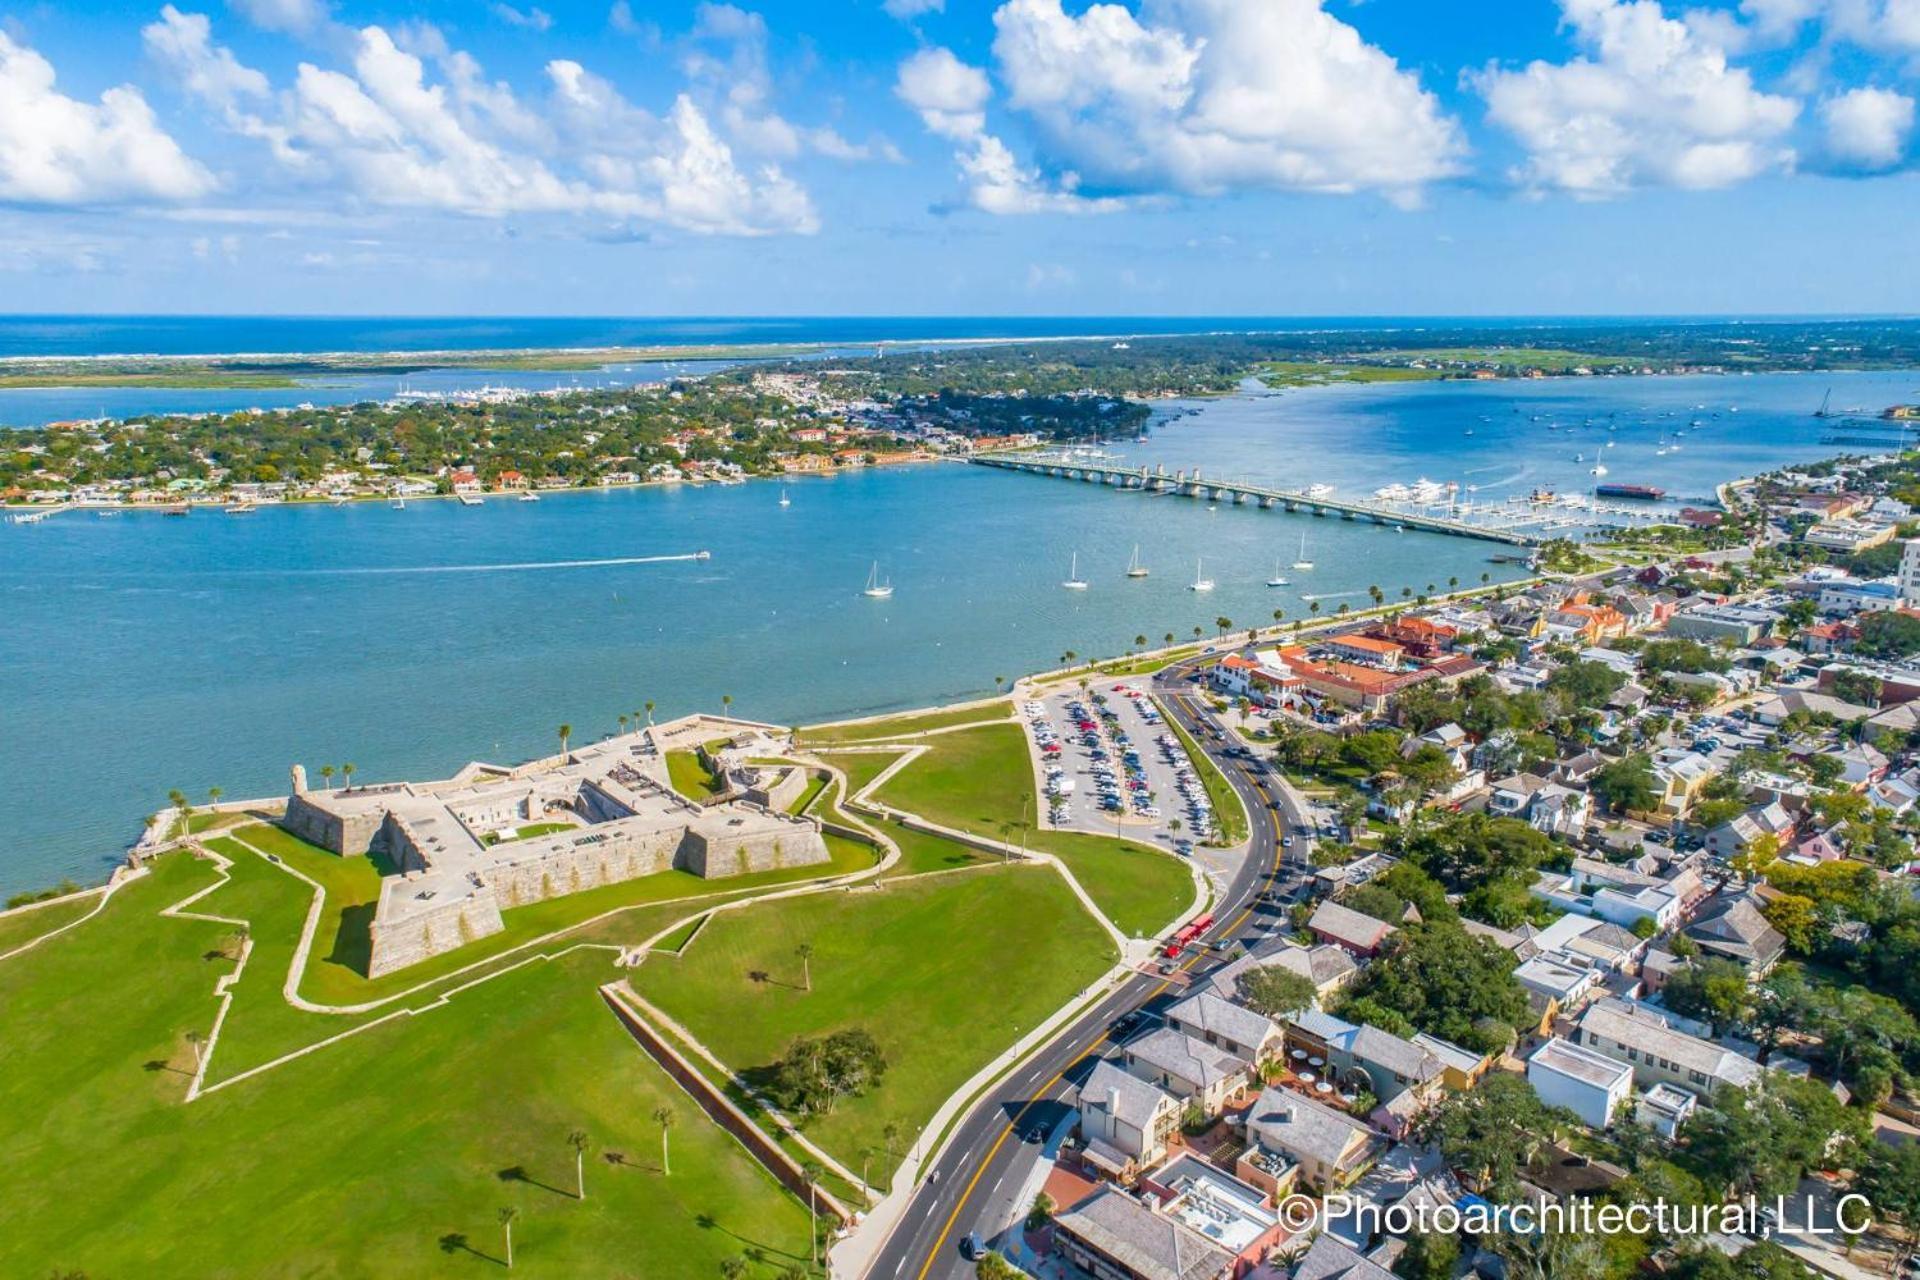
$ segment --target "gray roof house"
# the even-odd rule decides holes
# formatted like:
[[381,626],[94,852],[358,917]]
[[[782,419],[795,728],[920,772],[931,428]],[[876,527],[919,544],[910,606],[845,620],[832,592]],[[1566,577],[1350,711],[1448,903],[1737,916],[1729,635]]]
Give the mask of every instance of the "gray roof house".
[[1245,1116],[1248,1140],[1267,1150],[1283,1154],[1299,1165],[1304,1182],[1323,1189],[1342,1185],[1362,1170],[1385,1141],[1364,1123],[1290,1089],[1268,1087]]
[[1169,1026],[1162,1027],[1126,1045],[1122,1050],[1127,1070],[1181,1098],[1197,1101],[1208,1114],[1218,1114],[1227,1097],[1248,1081],[1252,1063]]
[[1293,1273],[1292,1280],[1397,1280],[1393,1272],[1370,1260],[1331,1235],[1322,1234],[1300,1260]]
[[1722,899],[1710,905],[1684,932],[1706,953],[1733,960],[1745,966],[1755,975],[1763,974],[1777,963],[1786,946],[1784,935],[1770,924],[1749,895],[1741,894]]
[[1588,1008],[1581,1018],[1573,1041],[1633,1067],[1636,1084],[1644,1088],[1659,1083],[1673,1084],[1697,1093],[1709,1093],[1722,1086],[1746,1087],[1757,1081],[1765,1070],[1757,1062],[1734,1051],[1679,1030],[1658,1013],[1606,997]]
[[1177,1128],[1182,1107],[1179,1101],[1153,1083],[1134,1076],[1111,1061],[1103,1059],[1097,1062],[1080,1090],[1081,1128],[1091,1153],[1099,1143],[1111,1150],[1097,1154],[1123,1171],[1127,1160],[1149,1165],[1164,1155],[1169,1135]]
[[1201,991],[1172,1006],[1165,1014],[1167,1026],[1247,1061],[1257,1063],[1266,1061],[1280,1054],[1283,1038],[1281,1029],[1265,1015],[1208,991]]
[[1215,1280],[1229,1273],[1235,1257],[1172,1217],[1161,1215],[1109,1184],[1055,1218],[1056,1240],[1076,1267],[1096,1275],[1130,1277],[1134,1280]]

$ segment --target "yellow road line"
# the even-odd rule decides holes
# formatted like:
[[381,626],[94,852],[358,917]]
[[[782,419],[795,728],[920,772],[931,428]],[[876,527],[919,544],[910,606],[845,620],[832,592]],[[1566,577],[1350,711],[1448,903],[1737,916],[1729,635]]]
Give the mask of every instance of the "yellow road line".
[[[1038,1101],[1045,1100],[1067,1073],[1092,1056],[1107,1034],[1104,1030],[1064,1067],[1043,1084],[1038,1091],[1039,1097],[1029,1100],[1005,1127],[980,1161],[931,1248],[915,1280],[925,1280],[950,1238],[954,1227],[987,1169],[1016,1126]],[[1255,777],[1241,764],[1236,765],[1261,796],[1271,801],[1273,797],[1263,782]],[[1227,933],[1235,932],[1253,914],[1253,907],[1248,904],[1226,929]],[[1170,978],[1159,983],[1140,1004],[1150,1003],[1173,985]],[[1284,847],[1276,837],[1273,871],[1278,871],[1283,863]],[[1183,973],[1198,963],[1203,953],[1197,950],[1179,968]]]

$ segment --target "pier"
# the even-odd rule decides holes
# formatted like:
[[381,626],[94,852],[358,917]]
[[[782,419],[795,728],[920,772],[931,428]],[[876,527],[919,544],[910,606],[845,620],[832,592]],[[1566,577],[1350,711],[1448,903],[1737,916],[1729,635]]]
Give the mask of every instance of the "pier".
[[[1443,514],[1385,503],[1321,496],[1245,482],[1202,476],[1199,470],[1167,472],[1165,468],[1126,467],[1064,453],[979,454],[970,459],[975,464],[1128,489],[1206,499],[1213,502],[1273,508],[1471,538],[1524,547],[1538,546],[1544,539],[1541,533],[1525,530],[1518,525],[1567,526],[1568,511],[1536,515],[1494,507],[1477,513],[1450,508]],[[1578,522],[1588,527],[1597,522],[1590,519]]]

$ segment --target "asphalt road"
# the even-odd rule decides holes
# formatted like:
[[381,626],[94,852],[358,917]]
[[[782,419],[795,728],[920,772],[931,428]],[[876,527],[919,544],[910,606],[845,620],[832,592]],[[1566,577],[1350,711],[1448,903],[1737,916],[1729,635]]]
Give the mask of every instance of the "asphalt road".
[[1168,1005],[1184,993],[1186,980],[1222,965],[1233,941],[1250,946],[1282,923],[1282,911],[1256,901],[1264,889],[1292,887],[1310,865],[1310,839],[1298,836],[1292,849],[1283,849],[1282,837],[1306,824],[1307,817],[1263,768],[1225,755],[1210,712],[1191,695],[1190,674],[1209,658],[1171,666],[1154,678],[1151,692],[1222,770],[1249,812],[1251,835],[1247,858],[1212,911],[1217,923],[1206,939],[1211,947],[1189,949],[1175,976],[1139,974],[1124,981],[1109,997],[1061,1032],[995,1086],[965,1114],[952,1141],[921,1182],[900,1223],[866,1275],[873,1280],[960,1280],[974,1271],[959,1253],[959,1242],[978,1225],[1007,1179],[1024,1176],[1023,1136],[1036,1126],[1056,1123],[1095,1057],[1110,1046],[1110,1024],[1132,1010]]

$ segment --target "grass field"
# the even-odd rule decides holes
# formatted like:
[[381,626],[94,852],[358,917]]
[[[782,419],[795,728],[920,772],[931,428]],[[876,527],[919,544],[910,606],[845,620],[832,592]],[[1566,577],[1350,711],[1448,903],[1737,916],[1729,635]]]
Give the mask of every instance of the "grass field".
[[1448,376],[1446,371],[1435,369],[1417,369],[1388,365],[1375,365],[1322,362],[1276,361],[1261,364],[1258,377],[1269,386],[1277,387],[1321,385],[1331,383],[1374,383],[1434,380]]
[[[892,1121],[912,1136],[948,1096],[992,1056],[1058,1008],[1114,961],[1110,943],[1049,867],[1011,866],[962,876],[892,881],[882,893],[824,894],[772,902],[715,916],[685,955],[673,961],[648,960],[628,979],[637,991],[670,1014],[737,1071],[750,1072],[774,1061],[794,1038],[861,1026],[877,1038],[890,1064],[881,1087],[810,1123],[808,1134],[855,1169],[870,1157],[874,1180],[885,1180],[899,1154],[884,1151],[883,1130]],[[796,946],[812,945],[812,993],[803,990]]]
[[804,746],[822,747],[859,741],[880,741],[957,725],[1008,719],[1012,714],[1011,698],[974,706],[915,712],[860,723],[804,728],[795,733],[796,742]]
[[888,879],[949,870],[1000,860],[971,847],[908,827],[896,820],[877,824],[899,847],[901,856],[897,862],[883,874],[882,879]]
[[[841,874],[874,865],[875,852],[867,846],[829,836],[830,864],[709,881],[678,869],[504,911],[505,930],[448,953],[373,980],[365,976],[370,945],[369,927],[378,893],[379,869],[369,858],[342,858],[301,841],[279,827],[257,824],[233,833],[321,883],[327,896],[301,993],[307,999],[326,1004],[356,1004],[391,996],[611,910],[651,905],[673,899],[696,899]],[[684,910],[692,913],[700,904],[689,901]]]
[[848,780],[850,794],[857,794],[899,757],[899,752],[842,752],[821,752],[821,757],[844,772]]
[[98,905],[99,898],[97,894],[52,905],[0,916],[0,953],[4,953],[53,931],[85,915]]
[[795,800],[787,806],[787,813],[798,815],[807,813],[816,800],[826,788],[830,780],[827,775],[816,776],[810,773],[805,786]]
[[696,801],[702,801],[722,793],[726,789],[723,781],[710,772],[700,761],[698,754],[692,750],[670,750],[665,755],[671,786],[681,794]]
[[878,798],[898,808],[976,835],[1019,843],[1024,835],[1029,847],[1059,855],[1085,889],[1123,932],[1151,934],[1170,921],[1192,900],[1190,874],[1178,859],[1143,845],[1096,835],[1038,830],[1033,824],[1036,800],[1025,735],[1017,725],[979,727],[926,740],[930,750],[902,769],[879,790]]
[[[193,1061],[186,1033],[211,1027],[214,979],[230,970],[223,925],[158,917],[156,911],[215,879],[210,867],[173,854],[118,894],[99,918],[0,966],[0,1043],[7,1044],[7,1069],[0,1073],[0,1190],[10,1228],[0,1234],[0,1275],[31,1277],[77,1269],[96,1276],[256,1280],[317,1276],[439,1277],[494,1273],[501,1253],[497,1209],[516,1207],[515,1272],[537,1277],[605,1274],[610,1257],[637,1276],[711,1278],[723,1260],[760,1247],[768,1258],[745,1274],[769,1279],[806,1252],[806,1212],[695,1112],[620,1029],[593,989],[613,973],[597,953],[525,969],[457,997],[449,1006],[382,1026],[189,1105],[180,1102]],[[594,1142],[585,1202],[573,1199],[573,1154],[564,1139],[577,1126]],[[659,1133],[649,1116],[661,1104],[675,1112],[671,1178],[658,1173]]]

